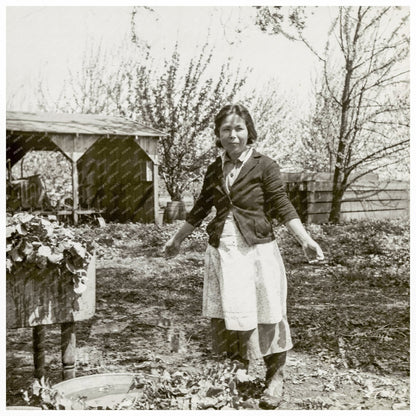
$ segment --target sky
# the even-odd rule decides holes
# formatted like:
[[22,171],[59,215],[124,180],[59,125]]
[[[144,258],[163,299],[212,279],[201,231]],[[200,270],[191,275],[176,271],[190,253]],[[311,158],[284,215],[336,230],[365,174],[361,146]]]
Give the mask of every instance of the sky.
[[[289,41],[283,37],[264,34],[252,23],[254,10],[250,7],[210,7],[206,6],[192,7],[171,6],[167,7],[156,7],[154,13],[139,9],[136,19],[137,34],[151,46],[152,54],[157,58],[168,56],[174,43],[178,39],[183,58],[190,57],[198,51],[197,46],[204,42],[209,31],[211,40],[216,45],[214,60],[219,65],[231,55],[237,66],[253,68],[249,83],[249,88],[261,88],[273,79],[278,80],[279,88],[290,101],[296,102],[298,108],[308,109],[313,76],[316,74],[318,61],[303,44]],[[101,43],[104,49],[114,50],[120,47],[129,37],[131,6],[117,7],[91,6],[87,7],[43,6],[30,7],[24,6],[8,6],[6,10],[6,72],[7,108],[17,110],[34,110],[36,103],[34,92],[39,79],[46,81],[52,93],[57,95],[69,70],[80,69],[83,54],[87,46]],[[332,8],[320,7],[315,10],[313,29],[309,34],[319,45],[325,41]]]

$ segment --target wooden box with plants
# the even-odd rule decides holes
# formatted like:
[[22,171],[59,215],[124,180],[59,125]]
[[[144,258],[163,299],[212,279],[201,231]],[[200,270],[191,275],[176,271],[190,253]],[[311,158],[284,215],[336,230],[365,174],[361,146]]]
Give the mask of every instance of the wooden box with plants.
[[72,229],[63,226],[53,217],[46,218],[24,212],[7,216],[6,231],[6,314],[7,328],[16,328],[33,327],[34,376],[39,379],[44,375],[45,353],[44,348],[47,324],[61,324],[61,348],[64,380],[75,377],[75,359],[76,345],[75,322],[91,318],[95,312],[95,257],[92,244],[77,237]]

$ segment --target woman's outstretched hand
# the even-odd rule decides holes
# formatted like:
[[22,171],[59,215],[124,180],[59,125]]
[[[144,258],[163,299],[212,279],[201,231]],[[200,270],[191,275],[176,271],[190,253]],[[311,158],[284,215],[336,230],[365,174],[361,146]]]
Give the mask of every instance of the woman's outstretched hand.
[[314,240],[310,239],[308,241],[303,244],[302,245],[303,250],[305,255],[310,263],[314,263],[322,261],[325,259],[323,252],[319,245]]
[[181,244],[173,237],[164,245],[163,251],[165,255],[166,258],[174,257],[179,253],[180,247]]
[[304,253],[310,264],[316,263],[320,262],[324,260],[324,255],[322,250],[318,244],[314,241],[306,231],[304,227],[299,218],[294,218],[286,223],[286,226],[291,232],[301,245],[303,249]]
[[179,252],[181,244],[185,238],[191,234],[195,227],[187,222],[185,222],[182,226],[176,233],[165,245],[163,249],[164,255],[168,258],[176,256]]

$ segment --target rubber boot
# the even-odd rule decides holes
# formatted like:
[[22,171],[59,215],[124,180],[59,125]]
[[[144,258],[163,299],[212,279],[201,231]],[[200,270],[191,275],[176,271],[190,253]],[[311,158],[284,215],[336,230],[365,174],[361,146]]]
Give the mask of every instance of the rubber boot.
[[281,402],[283,395],[283,385],[284,367],[286,360],[286,352],[272,354],[264,357],[263,356],[266,367],[266,388],[260,400],[259,405],[262,409],[275,409]]

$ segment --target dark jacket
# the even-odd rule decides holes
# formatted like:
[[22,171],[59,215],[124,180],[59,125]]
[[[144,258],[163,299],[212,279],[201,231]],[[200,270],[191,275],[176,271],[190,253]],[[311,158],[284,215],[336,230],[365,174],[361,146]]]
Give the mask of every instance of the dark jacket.
[[243,166],[228,195],[225,189],[221,157],[217,158],[207,169],[200,195],[191,211],[187,214],[186,221],[196,227],[200,225],[205,217],[209,214],[214,205],[216,209],[216,217],[206,226],[209,237],[209,244],[218,248],[226,217],[231,209],[239,230],[243,236],[248,245],[270,242],[275,239],[272,228],[271,219],[275,218],[284,223],[294,218],[299,218],[293,206],[286,195],[285,188],[281,180],[279,167],[272,159],[259,153],[254,150],[248,161]]

